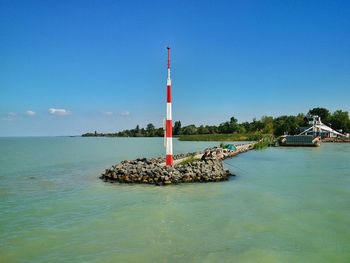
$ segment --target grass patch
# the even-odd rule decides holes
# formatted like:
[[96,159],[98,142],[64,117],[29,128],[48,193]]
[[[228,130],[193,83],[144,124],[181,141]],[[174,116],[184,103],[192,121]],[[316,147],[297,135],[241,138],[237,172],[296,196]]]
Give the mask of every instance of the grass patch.
[[222,141],[219,145],[220,148],[226,148],[227,145],[223,142]]
[[179,163],[177,164],[180,165],[186,165],[190,163],[192,163],[199,160],[199,159],[194,156],[196,155],[192,155],[188,157]]

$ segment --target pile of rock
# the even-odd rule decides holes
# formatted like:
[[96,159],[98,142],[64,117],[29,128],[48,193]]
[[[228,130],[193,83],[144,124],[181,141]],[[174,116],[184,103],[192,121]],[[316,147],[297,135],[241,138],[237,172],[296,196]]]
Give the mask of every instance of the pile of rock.
[[238,148],[236,151],[224,148],[218,147],[212,147],[214,148],[209,148],[205,150],[203,156],[202,155],[202,160],[209,160],[207,159],[216,160],[223,160],[234,156],[241,152]]
[[204,153],[202,157],[202,160],[221,160],[225,159],[226,156],[228,151],[227,150],[227,149],[220,148],[218,147],[213,147],[215,148],[211,148],[205,149]]
[[[195,160],[191,159],[191,161],[181,163],[173,167],[168,167],[164,166],[164,158],[142,159],[138,159],[131,161],[124,161],[119,164],[113,166],[105,171],[99,178],[108,182],[133,183],[137,183],[161,185],[165,185],[182,183],[201,182],[215,182],[228,180],[229,176],[233,175],[229,171],[224,169],[222,162],[217,155],[214,157],[207,156],[199,160]],[[179,159],[179,156],[175,156],[175,159]],[[182,158],[188,156],[188,154],[181,157]]]

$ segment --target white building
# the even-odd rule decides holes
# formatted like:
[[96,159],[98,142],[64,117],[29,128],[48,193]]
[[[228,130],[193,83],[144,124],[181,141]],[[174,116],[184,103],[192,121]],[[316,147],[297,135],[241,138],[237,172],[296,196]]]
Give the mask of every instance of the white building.
[[298,135],[306,135],[321,136],[321,138],[330,138],[341,137],[345,137],[345,135],[327,126],[321,122],[321,118],[319,116],[315,115],[313,116],[307,116],[308,122],[311,127],[307,128]]

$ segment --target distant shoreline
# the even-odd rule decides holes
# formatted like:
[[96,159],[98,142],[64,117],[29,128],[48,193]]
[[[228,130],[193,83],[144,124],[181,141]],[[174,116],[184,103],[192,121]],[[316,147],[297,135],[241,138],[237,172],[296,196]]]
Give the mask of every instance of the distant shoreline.
[[[272,136],[271,134],[249,133],[241,134],[243,133],[234,133],[230,134],[213,134],[191,135],[178,135],[173,138],[177,138],[181,141],[256,141],[266,136]],[[84,137],[96,137],[119,138],[163,138],[163,136],[119,136],[107,134],[85,134],[81,136]]]

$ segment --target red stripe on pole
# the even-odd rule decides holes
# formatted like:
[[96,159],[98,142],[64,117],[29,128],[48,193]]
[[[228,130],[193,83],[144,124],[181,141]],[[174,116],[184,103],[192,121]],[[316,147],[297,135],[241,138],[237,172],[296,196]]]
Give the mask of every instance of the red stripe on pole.
[[166,120],[166,137],[172,137],[172,120]]
[[173,164],[173,155],[166,155],[166,165],[168,166],[172,166]]
[[170,68],[170,47],[167,47],[168,53],[168,68]]
[[167,102],[171,102],[171,98],[172,100],[171,95],[171,85],[167,85]]

